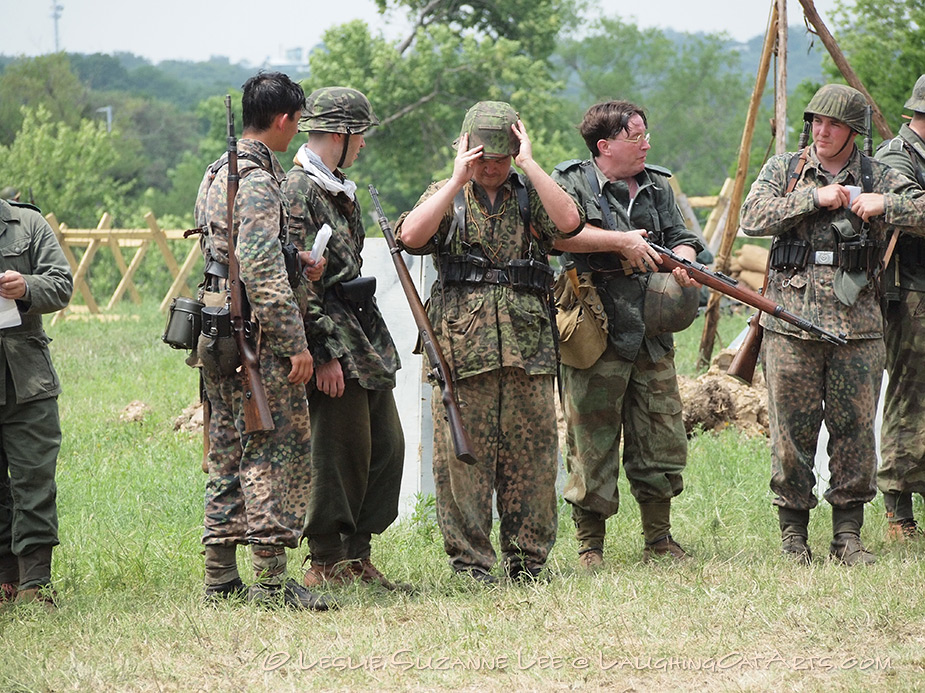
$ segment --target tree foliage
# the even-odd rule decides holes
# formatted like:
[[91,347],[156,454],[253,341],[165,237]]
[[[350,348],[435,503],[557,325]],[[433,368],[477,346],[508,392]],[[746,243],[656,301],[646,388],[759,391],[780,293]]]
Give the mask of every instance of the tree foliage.
[[87,102],[87,90],[72,70],[67,56],[63,52],[15,61],[0,74],[0,144],[8,144],[12,142],[23,123],[21,106],[36,108],[41,105],[53,120],[76,128],[85,113]]

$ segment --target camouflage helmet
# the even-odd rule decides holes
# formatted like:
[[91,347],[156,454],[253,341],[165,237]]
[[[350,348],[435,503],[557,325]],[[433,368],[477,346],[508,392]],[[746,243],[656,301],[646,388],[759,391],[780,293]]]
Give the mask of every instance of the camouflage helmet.
[[15,187],[11,186],[4,186],[0,192],[0,199],[9,200],[13,200],[17,199],[19,195],[19,191]]
[[906,102],[904,106],[907,109],[917,112],[925,113],[925,75],[921,75],[916,82],[913,89],[911,97]]
[[373,112],[370,102],[364,94],[357,90],[345,87],[324,87],[314,91],[308,96],[299,123],[299,132],[315,131],[348,134],[361,134],[371,127],[379,124],[379,120]]
[[477,103],[469,109],[464,117],[460,133],[460,138],[465,134],[469,134],[468,147],[473,148],[479,145],[483,145],[483,156],[516,156],[519,151],[519,140],[512,130],[512,126],[518,121],[519,116],[509,103],[494,101],[483,101]]
[[683,287],[676,281],[671,273],[658,272],[649,274],[643,307],[643,318],[646,337],[654,337],[661,334],[679,332],[690,326],[698,314],[700,299],[700,291],[692,287]]
[[812,122],[814,115],[825,116],[844,123],[857,133],[864,135],[869,135],[866,116],[867,101],[861,92],[849,86],[840,84],[828,84],[820,88],[811,99],[804,111],[804,121]]

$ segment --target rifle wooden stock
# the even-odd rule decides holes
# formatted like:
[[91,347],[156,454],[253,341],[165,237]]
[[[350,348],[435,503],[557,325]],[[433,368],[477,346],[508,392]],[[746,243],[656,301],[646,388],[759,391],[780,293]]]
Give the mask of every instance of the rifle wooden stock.
[[759,358],[764,329],[760,324],[760,313],[754,313],[748,321],[748,330],[727,370],[727,374],[747,384],[751,385],[753,381],[756,365]]
[[374,204],[378,222],[388,245],[397,273],[419,332],[422,346],[431,367],[429,378],[436,381],[441,389],[443,402],[457,459],[471,465],[477,462],[470,439],[463,423],[461,412],[457,403],[450,371],[442,351],[435,337],[432,325],[415,287],[410,273],[401,256],[391,227],[381,208],[376,188],[370,184],[369,191]]
[[269,431],[275,428],[261,376],[257,354],[251,342],[253,323],[244,316],[247,309],[246,298],[240,278],[240,267],[235,252],[234,227],[234,204],[240,178],[238,170],[237,148],[230,94],[225,99],[228,132],[227,231],[231,323],[241,362],[243,391],[244,433],[249,434],[260,431]]
[[662,257],[661,269],[667,272],[680,267],[691,277],[700,283],[732,298],[794,325],[800,329],[831,343],[838,345],[847,344],[844,336],[834,334],[823,329],[803,318],[786,310],[763,295],[743,285],[736,280],[722,273],[713,271],[700,263],[688,260],[661,246],[649,243]]

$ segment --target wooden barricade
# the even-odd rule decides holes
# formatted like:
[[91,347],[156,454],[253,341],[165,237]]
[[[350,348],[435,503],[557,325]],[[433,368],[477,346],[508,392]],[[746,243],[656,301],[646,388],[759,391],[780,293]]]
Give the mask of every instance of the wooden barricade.
[[[171,286],[159,307],[164,312],[172,298],[182,293],[192,295],[187,280],[193,267],[201,256],[198,244],[194,242],[181,266],[178,263],[166,241],[183,239],[183,230],[162,230],[151,212],[144,216],[148,229],[111,229],[111,215],[104,212],[96,229],[70,229],[58,222],[53,212],[45,216],[55,234],[72,270],[75,288],[83,298],[90,315],[101,315],[100,307],[93,295],[87,279],[89,269],[99,249],[104,245],[110,248],[121,278],[103,310],[110,311],[127,292],[134,303],[141,304],[141,298],[133,279],[152,244],[159,250],[173,279]],[[62,318],[71,308],[66,308],[53,315],[52,324]],[[127,263],[122,249],[135,249],[131,261]],[[73,249],[81,247],[86,248],[78,261]]]

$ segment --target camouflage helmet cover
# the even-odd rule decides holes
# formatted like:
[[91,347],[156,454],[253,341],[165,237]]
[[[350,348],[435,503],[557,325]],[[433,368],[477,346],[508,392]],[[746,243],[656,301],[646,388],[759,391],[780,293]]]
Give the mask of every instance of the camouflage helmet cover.
[[917,112],[925,113],[925,75],[921,75],[916,82],[913,89],[911,97],[906,102],[904,106],[907,109]]
[[699,289],[679,285],[671,273],[657,272],[649,275],[643,305],[643,317],[646,337],[653,337],[660,334],[680,332],[690,326],[698,314],[700,298]]
[[867,101],[861,92],[849,86],[840,84],[828,84],[820,88],[811,99],[804,111],[804,120],[811,123],[814,115],[825,116],[844,123],[856,132],[865,136],[869,134],[866,117]]
[[345,87],[325,87],[313,91],[306,100],[306,104],[299,122],[299,132],[317,131],[333,133],[352,134],[362,133],[371,127],[379,124],[379,120],[374,113],[367,97],[360,91]]
[[477,103],[468,110],[463,120],[460,135],[469,134],[468,147],[473,148],[479,145],[483,145],[483,156],[517,156],[520,143],[512,128],[519,118],[517,113],[509,103],[494,101],[483,101]]

